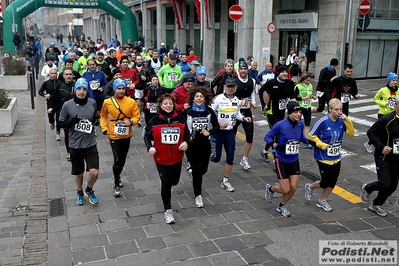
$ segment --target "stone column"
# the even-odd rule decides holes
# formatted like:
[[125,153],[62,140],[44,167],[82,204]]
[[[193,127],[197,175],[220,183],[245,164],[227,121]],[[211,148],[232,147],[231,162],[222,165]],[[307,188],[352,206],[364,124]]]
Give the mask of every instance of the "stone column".
[[160,47],[160,43],[165,42],[166,42],[166,31],[165,27],[166,23],[166,16],[165,14],[166,10],[165,5],[163,5],[161,4],[161,0],[157,0],[157,41],[156,45],[158,49]]
[[249,50],[250,53],[258,63],[258,68],[261,72],[266,64],[266,59],[263,59],[262,48],[267,46],[269,49],[269,58],[267,61],[270,61],[271,38],[271,34],[267,31],[267,27],[269,23],[273,21],[272,10],[273,12],[273,1],[255,1],[254,7],[253,30],[253,43],[252,47],[247,47],[253,50]]

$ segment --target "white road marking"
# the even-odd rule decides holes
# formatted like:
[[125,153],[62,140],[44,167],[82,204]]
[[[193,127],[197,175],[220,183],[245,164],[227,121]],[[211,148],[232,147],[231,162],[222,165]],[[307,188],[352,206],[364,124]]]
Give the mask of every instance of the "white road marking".
[[367,164],[363,165],[360,165],[360,167],[364,168],[374,173],[378,173],[376,171],[376,166],[374,162],[372,163]]

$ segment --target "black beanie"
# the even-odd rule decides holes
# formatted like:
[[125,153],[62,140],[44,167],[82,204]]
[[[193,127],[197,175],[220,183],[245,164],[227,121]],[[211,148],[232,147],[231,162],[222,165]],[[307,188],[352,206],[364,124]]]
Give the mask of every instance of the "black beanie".
[[296,111],[296,110],[300,110],[301,109],[300,105],[296,102],[295,101],[291,101],[287,104],[286,109],[287,107],[287,113],[290,114]]
[[287,71],[288,73],[288,68],[284,65],[280,65],[276,66],[276,74],[278,77],[280,73],[284,71]]
[[339,63],[338,59],[334,58],[332,60],[331,58],[330,65],[334,66],[332,65],[337,66]]

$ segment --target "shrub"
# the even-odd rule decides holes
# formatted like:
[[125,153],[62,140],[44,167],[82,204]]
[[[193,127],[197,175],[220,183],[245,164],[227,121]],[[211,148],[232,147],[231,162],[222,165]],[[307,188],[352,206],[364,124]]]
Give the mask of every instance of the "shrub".
[[6,109],[11,101],[11,100],[12,99],[8,98],[8,93],[10,93],[3,89],[0,89],[0,109]]
[[25,59],[19,59],[14,57],[6,56],[2,59],[2,63],[3,71],[4,75],[25,75],[26,73],[26,63]]

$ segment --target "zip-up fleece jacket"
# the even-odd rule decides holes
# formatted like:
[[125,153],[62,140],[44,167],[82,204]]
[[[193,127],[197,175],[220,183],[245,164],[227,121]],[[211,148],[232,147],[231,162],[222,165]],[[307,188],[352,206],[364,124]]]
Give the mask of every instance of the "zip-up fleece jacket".
[[[190,134],[184,118],[182,114],[178,114],[175,110],[172,115],[169,119],[162,114],[159,114],[151,119],[149,123],[145,128],[144,141],[148,152],[151,147],[155,147],[156,151],[157,152],[153,155],[155,163],[163,165],[173,165],[183,160],[184,155],[184,151],[178,149],[181,143],[185,141],[189,144]],[[164,137],[168,130],[172,130],[179,131],[179,136],[178,140],[176,144],[168,144],[162,143],[162,138]]]
[[[101,111],[101,115],[100,122],[102,130],[108,132],[108,139],[115,140],[129,138],[132,136],[132,126],[136,125],[140,119],[140,112],[138,107],[135,101],[131,98],[126,96],[121,99],[114,97],[109,98],[104,101]],[[115,123],[124,121],[126,118],[130,120],[133,125],[129,127],[129,131],[128,135],[119,135],[114,133]],[[109,117],[109,122],[107,121]]]

